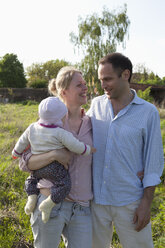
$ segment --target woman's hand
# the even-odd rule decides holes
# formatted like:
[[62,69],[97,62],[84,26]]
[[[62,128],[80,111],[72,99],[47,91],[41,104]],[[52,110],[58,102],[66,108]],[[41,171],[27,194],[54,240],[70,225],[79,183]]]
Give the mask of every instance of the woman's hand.
[[60,163],[66,168],[64,169],[68,169],[68,163],[70,162],[72,154],[68,150],[64,149],[60,149],[56,150],[53,150],[49,152],[41,154],[33,155],[30,158],[28,162],[28,168],[31,170],[37,170],[44,167],[49,164],[56,160]]
[[66,168],[64,169],[68,169],[68,165],[71,160],[72,156],[72,153],[66,149],[64,149],[66,148],[62,149],[51,151],[56,153],[54,154],[55,158],[53,161],[56,160],[60,163]]

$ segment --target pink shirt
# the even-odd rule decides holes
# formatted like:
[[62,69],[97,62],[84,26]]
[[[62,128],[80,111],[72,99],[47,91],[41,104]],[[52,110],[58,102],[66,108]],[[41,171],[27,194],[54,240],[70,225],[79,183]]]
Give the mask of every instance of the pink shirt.
[[[92,187],[92,155],[85,156],[74,154],[73,155],[72,160],[69,166],[69,171],[71,179],[72,184],[70,193],[68,197],[70,199],[77,202],[87,202],[93,198]],[[89,117],[84,115],[82,118],[82,123],[78,134],[70,130],[67,117],[66,119],[64,128],[68,131],[72,132],[73,135],[81,141],[88,145],[92,146],[92,128],[91,121]],[[26,151],[28,152],[25,152],[20,160],[20,169],[24,171],[30,171],[27,167],[27,165],[28,161],[31,156],[32,155],[30,151]],[[42,178],[38,184],[38,188],[50,188],[53,184],[47,180],[43,179]]]

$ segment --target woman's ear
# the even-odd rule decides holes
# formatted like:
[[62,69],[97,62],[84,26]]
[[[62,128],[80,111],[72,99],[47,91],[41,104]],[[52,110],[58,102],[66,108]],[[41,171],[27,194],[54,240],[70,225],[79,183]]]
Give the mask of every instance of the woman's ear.
[[66,92],[65,90],[61,90],[61,95],[62,99],[64,96],[65,98]]

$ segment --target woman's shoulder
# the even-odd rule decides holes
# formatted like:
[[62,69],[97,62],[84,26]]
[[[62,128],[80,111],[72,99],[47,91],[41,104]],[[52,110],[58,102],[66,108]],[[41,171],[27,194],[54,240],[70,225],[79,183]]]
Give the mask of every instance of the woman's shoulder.
[[88,115],[87,116],[85,111],[83,107],[81,110],[81,116],[83,121],[90,122],[90,118],[91,119]]
[[86,129],[91,129],[92,127],[91,119],[87,114],[86,116],[85,110],[82,118],[83,122],[83,128]]

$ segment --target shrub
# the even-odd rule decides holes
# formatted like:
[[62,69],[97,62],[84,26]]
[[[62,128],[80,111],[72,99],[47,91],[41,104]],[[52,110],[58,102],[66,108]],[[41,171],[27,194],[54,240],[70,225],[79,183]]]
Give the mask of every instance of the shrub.
[[153,102],[154,100],[152,96],[150,95],[151,87],[146,88],[143,92],[142,90],[138,90],[137,95],[141,98],[149,102]]
[[28,81],[27,87],[30,88],[47,88],[48,82],[47,80],[36,79],[35,81],[29,82]]
[[22,102],[22,105],[26,105],[28,106],[35,105],[39,105],[37,104],[39,103],[34,100],[26,100]]

